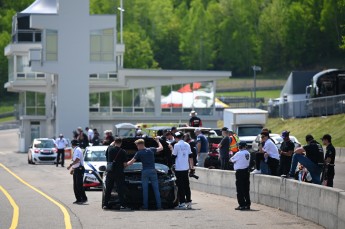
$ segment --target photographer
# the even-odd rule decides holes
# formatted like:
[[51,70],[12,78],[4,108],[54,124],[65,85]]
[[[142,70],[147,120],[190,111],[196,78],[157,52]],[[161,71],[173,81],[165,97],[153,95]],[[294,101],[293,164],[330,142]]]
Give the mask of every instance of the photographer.
[[175,160],[175,174],[177,179],[176,182],[178,189],[179,200],[180,204],[175,209],[192,209],[191,196],[191,192],[189,184],[189,174],[188,176],[189,169],[194,172],[193,161],[193,155],[191,151],[190,145],[183,140],[183,135],[181,132],[175,133],[175,140],[178,142],[174,146],[172,154]]

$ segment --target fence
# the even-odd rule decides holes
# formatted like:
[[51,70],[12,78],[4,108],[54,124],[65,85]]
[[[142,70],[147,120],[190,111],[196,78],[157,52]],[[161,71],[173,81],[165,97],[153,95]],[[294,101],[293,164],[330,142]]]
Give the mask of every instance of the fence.
[[278,105],[272,106],[274,105],[268,107],[268,110],[271,117],[295,118],[325,116],[345,113],[345,95],[339,95],[337,96],[329,96],[320,98],[308,99],[299,101],[289,102],[285,102]]

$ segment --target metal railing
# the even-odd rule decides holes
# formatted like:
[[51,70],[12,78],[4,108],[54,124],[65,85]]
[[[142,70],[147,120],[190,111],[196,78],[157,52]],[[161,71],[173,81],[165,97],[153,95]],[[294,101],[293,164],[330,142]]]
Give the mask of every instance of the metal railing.
[[310,117],[325,116],[345,113],[345,95],[339,95],[335,96],[329,96],[320,98],[316,98],[303,100],[291,102],[286,102],[273,106],[268,106],[268,110],[271,117],[294,118]]

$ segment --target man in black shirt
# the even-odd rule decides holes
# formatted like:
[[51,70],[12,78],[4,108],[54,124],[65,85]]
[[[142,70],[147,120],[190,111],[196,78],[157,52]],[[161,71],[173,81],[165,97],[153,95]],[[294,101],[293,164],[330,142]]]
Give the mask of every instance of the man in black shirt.
[[320,184],[321,182],[320,177],[322,170],[320,165],[318,164],[324,162],[324,155],[322,146],[316,141],[314,139],[312,135],[307,135],[306,138],[307,145],[306,145],[295,150],[295,153],[292,158],[292,163],[288,177],[293,178],[295,173],[295,172],[298,162],[308,169],[312,178],[312,182],[316,184]]
[[230,157],[229,154],[230,142],[229,131],[227,127],[223,127],[222,130],[222,134],[224,138],[223,138],[218,146],[220,156],[221,168],[223,170],[228,170],[229,168],[229,161]]
[[290,132],[286,131],[284,131],[281,136],[282,137],[284,141],[282,143],[279,151],[280,155],[279,175],[288,175],[291,165],[293,152],[295,147],[294,143],[290,140],[289,135]]
[[191,111],[190,115],[191,117],[189,121],[189,126],[192,127],[202,127],[202,122],[200,118],[198,116],[197,118],[197,113],[195,111]]
[[[327,134],[323,136],[321,140],[322,140],[323,144],[324,145],[326,146],[325,163],[328,164],[334,165],[335,161],[336,152],[331,140],[332,139],[330,135],[328,134]],[[333,187],[333,181],[335,173],[334,168],[334,166],[328,166],[327,177],[327,186],[332,187]]]
[[121,148],[122,142],[122,138],[116,138],[112,144],[108,147],[106,151],[106,155],[107,163],[113,163],[112,170],[107,173],[106,178],[106,188],[104,200],[103,204],[103,209],[108,209],[112,206],[109,206],[109,201],[114,184],[115,182],[117,189],[118,195],[120,203],[120,210],[124,210],[127,209],[124,202],[124,189],[125,179],[124,168],[127,163],[127,156],[126,151]]

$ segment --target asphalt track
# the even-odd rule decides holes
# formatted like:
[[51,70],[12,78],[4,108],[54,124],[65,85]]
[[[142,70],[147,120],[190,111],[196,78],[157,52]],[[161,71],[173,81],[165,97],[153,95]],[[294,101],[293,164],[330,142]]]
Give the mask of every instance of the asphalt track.
[[83,205],[73,205],[74,197],[72,186],[72,177],[65,168],[57,167],[50,165],[28,165],[26,154],[16,152],[18,148],[17,130],[0,131],[0,228],[23,228],[27,229],[36,228],[116,228],[225,228],[287,228],[291,229],[298,228],[323,228],[315,224],[295,216],[265,206],[254,204],[251,211],[241,212],[233,210],[237,205],[237,201],[231,198],[192,191],[193,205],[193,210],[134,211],[101,210],[101,191],[87,191],[88,203]]

